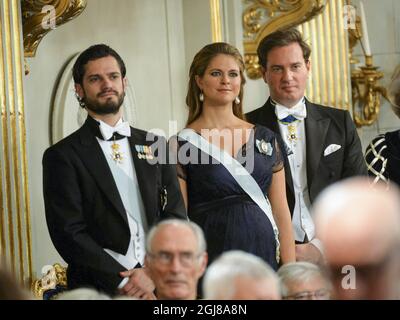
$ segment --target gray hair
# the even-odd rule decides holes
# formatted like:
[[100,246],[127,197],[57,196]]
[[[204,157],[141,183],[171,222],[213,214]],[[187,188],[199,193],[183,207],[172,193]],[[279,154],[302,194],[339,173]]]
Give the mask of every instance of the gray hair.
[[277,272],[279,279],[282,297],[285,297],[289,295],[289,287],[291,283],[300,283],[307,282],[311,279],[315,277],[320,277],[325,280],[329,287],[329,282],[326,276],[322,270],[316,265],[312,263],[303,261],[301,262],[295,262],[286,264],[281,267]]
[[61,293],[57,295],[56,300],[112,300],[111,297],[104,293],[100,292],[95,289],[89,288],[76,288],[78,289],[69,290]]
[[279,279],[273,269],[264,261],[260,258],[252,254],[237,250],[233,250],[224,253],[218,258],[208,267],[203,280],[203,290],[205,298],[210,300],[221,299],[222,296],[228,298],[233,296],[235,292],[235,278],[242,276],[254,279],[271,279],[276,281],[277,287]]
[[197,246],[198,253],[202,253],[206,251],[206,243],[204,234],[201,228],[195,223],[187,220],[173,219],[168,219],[160,222],[152,227],[149,232],[147,236],[146,245],[146,252],[151,254],[152,250],[152,243],[155,236],[158,232],[161,227],[165,226],[170,225],[187,227],[191,229],[195,236],[197,241],[198,247]]

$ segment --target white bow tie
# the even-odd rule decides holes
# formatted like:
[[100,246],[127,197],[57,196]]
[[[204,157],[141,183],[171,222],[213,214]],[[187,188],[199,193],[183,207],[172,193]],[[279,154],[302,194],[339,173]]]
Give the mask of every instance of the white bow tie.
[[305,118],[307,114],[305,104],[303,100],[303,98],[299,103],[291,108],[288,108],[277,103],[276,102],[275,108],[275,112],[277,116],[278,119],[281,120],[285,118],[290,115],[291,115],[300,120],[304,119]]
[[115,132],[119,133],[121,135],[129,137],[131,136],[131,132],[129,123],[126,121],[122,122],[118,124],[114,127],[112,127],[108,125],[102,121],[100,121],[99,129],[104,139],[104,140],[108,140],[112,137]]

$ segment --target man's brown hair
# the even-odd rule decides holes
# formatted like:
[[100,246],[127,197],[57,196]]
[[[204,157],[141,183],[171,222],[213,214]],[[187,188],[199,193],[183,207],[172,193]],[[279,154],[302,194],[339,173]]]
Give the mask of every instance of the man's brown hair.
[[303,55],[305,62],[308,62],[311,52],[311,48],[304,40],[301,33],[297,29],[293,28],[285,29],[278,30],[268,35],[262,39],[258,47],[257,52],[259,60],[259,64],[265,69],[267,65],[267,58],[268,54],[273,48],[277,47],[281,47],[289,45],[293,43],[298,43],[302,49]]

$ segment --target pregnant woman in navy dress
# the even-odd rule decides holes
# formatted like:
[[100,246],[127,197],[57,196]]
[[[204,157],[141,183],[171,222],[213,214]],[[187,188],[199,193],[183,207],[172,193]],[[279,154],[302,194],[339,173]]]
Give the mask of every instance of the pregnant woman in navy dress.
[[[186,102],[189,107],[189,116],[186,131],[209,144],[208,149],[213,148],[239,162],[254,179],[257,187],[261,189],[263,197],[267,195],[271,205],[273,218],[279,231],[281,264],[295,261],[295,250],[289,210],[286,199],[283,159],[274,133],[265,127],[252,125],[244,120],[242,108],[243,86],[245,82],[243,74],[244,66],[242,58],[238,50],[226,43],[214,43],[206,46],[196,54],[190,69],[190,79]],[[272,223],[263,209],[249,196],[248,191],[243,189],[225,166],[214,157],[191,142],[179,136],[177,143],[178,167],[179,181],[190,219],[200,225],[205,232],[210,263],[224,251],[237,249],[252,253],[262,258],[276,270],[278,266],[278,260],[276,255],[277,243],[275,239]]]

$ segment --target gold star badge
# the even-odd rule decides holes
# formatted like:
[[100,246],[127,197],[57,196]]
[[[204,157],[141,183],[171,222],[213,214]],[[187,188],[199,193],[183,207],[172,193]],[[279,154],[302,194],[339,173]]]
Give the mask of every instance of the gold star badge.
[[120,150],[120,145],[114,140],[111,146],[112,152],[112,159],[117,163],[121,163],[123,159],[123,156],[121,151]]
[[294,124],[288,124],[288,132],[289,130],[288,136],[288,140],[292,142],[294,142],[298,140],[298,138],[296,133],[297,129],[296,131],[296,125]]

